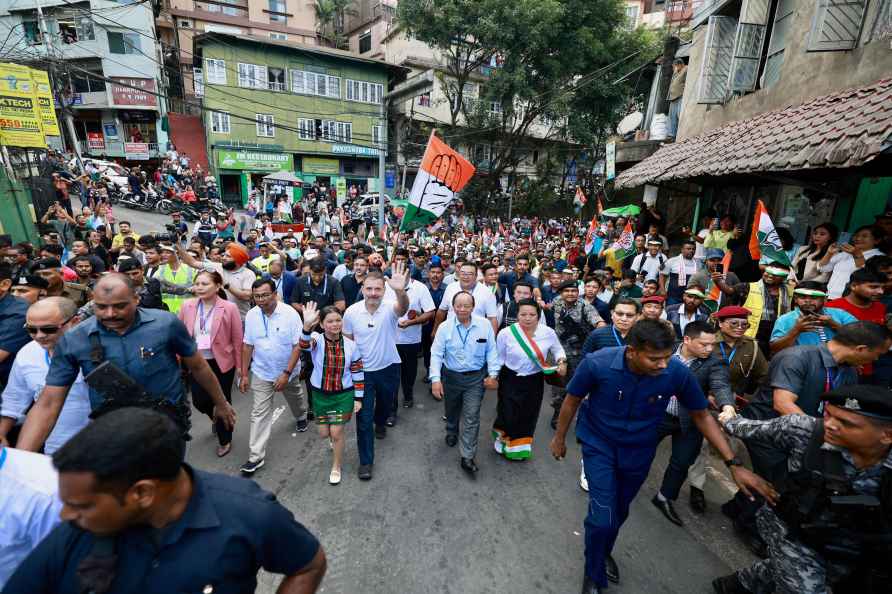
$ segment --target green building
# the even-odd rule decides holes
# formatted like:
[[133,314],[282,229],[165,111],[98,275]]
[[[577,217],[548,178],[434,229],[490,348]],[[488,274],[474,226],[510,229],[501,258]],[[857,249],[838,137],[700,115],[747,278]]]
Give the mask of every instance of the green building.
[[279,171],[293,172],[307,185],[314,183],[337,189],[341,198],[352,185],[359,191],[378,191],[378,159],[386,124],[383,108],[389,75],[398,73],[399,69],[380,61],[362,58],[340,50],[214,32],[194,37],[194,54],[201,59],[201,72],[196,68],[196,95],[202,96],[208,155],[225,201],[244,203],[252,186],[260,189],[262,176]]

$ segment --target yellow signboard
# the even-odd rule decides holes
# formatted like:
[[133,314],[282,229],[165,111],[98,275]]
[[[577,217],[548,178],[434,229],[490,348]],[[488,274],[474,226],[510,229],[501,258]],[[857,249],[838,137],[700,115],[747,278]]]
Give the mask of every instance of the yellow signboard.
[[46,144],[40,115],[38,111],[36,97],[30,69],[25,66],[8,63],[0,63],[0,143],[6,146],[19,147],[45,148]]
[[31,73],[34,84],[34,92],[37,99],[38,110],[42,120],[43,129],[46,136],[62,136],[56,116],[52,90],[47,72],[39,70],[31,69]]

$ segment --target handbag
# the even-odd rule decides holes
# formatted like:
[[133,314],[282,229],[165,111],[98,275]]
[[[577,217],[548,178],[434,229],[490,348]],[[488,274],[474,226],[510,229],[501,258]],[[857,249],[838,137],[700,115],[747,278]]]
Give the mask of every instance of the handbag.
[[562,388],[566,386],[567,381],[566,377],[558,375],[556,366],[548,366],[542,353],[538,346],[534,340],[525,336],[520,329],[518,323],[514,323],[509,327],[513,336],[527,356],[532,361],[542,370],[546,384],[556,387]]

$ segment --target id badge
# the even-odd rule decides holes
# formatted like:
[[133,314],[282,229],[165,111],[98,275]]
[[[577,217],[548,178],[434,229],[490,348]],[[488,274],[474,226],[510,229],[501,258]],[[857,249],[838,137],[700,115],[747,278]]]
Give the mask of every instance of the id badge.
[[211,342],[209,334],[199,334],[196,341],[197,343],[197,348],[200,350],[211,350]]

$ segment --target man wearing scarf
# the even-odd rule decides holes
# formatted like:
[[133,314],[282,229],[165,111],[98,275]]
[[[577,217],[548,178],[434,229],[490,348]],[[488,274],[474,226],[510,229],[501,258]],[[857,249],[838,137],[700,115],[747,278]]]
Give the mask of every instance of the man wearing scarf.
[[773,354],[792,345],[818,344],[830,341],[841,326],[858,320],[848,312],[839,308],[825,307],[827,294],[824,284],[814,281],[804,281],[797,286],[793,293],[793,304],[795,309],[779,317],[775,323],[771,336],[770,348]]

